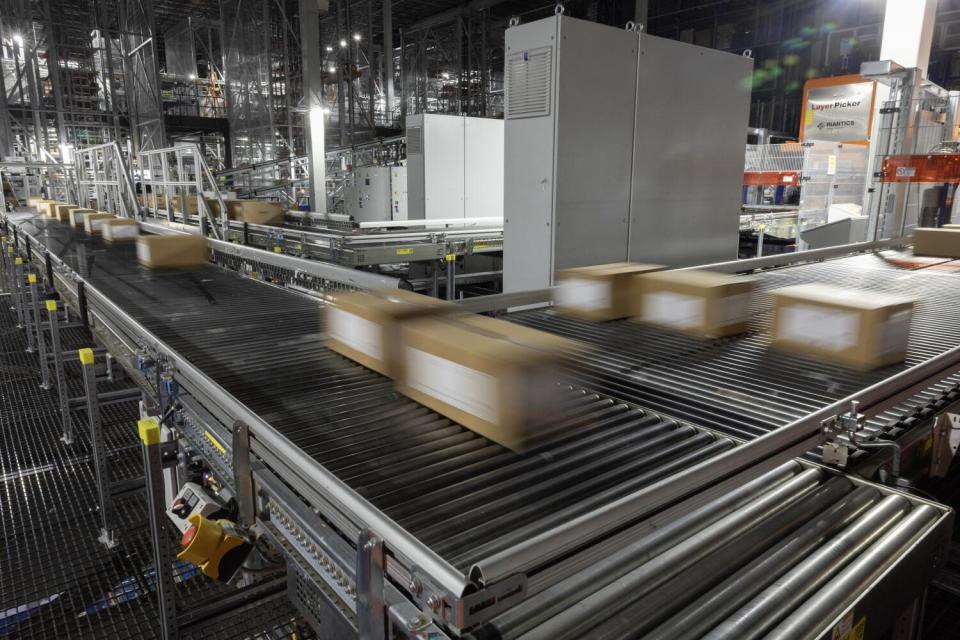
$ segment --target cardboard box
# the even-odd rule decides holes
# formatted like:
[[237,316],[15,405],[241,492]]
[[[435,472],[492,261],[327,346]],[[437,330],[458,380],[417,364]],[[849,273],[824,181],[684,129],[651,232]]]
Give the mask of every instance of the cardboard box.
[[871,369],[903,361],[906,357],[913,307],[912,300],[871,291],[857,290],[810,284],[787,287],[773,291],[774,313],[772,347],[861,369]]
[[402,375],[402,350],[400,344],[399,328],[404,322],[420,317],[457,311],[457,306],[435,298],[399,289],[385,289],[339,295],[334,304],[327,305],[324,312],[328,347],[364,366],[392,378]]
[[31,209],[37,210],[39,203],[45,199],[39,196],[31,196],[27,198],[27,204],[28,208],[33,208]]
[[458,317],[444,318],[423,318],[404,323],[401,328],[404,356],[403,377],[397,380],[398,391],[479,434],[519,453],[557,436],[553,428],[565,417],[559,414],[565,392],[558,383],[561,378],[560,365],[566,353],[563,339],[545,334],[538,338],[530,334],[542,333],[509,322],[495,321],[481,325],[474,320],[465,322]]
[[192,269],[209,265],[210,253],[206,237],[197,235],[185,234],[183,235],[142,235],[137,237],[136,242],[137,259],[140,264],[152,269]]
[[637,277],[641,282],[641,308],[637,319],[649,324],[698,336],[719,337],[739,334],[748,330],[751,313],[751,294],[754,284],[752,279],[711,272],[694,270],[681,270],[649,273]]
[[283,224],[285,217],[285,209],[283,203],[257,200],[231,200],[225,202],[229,212],[230,219],[252,224],[271,225],[278,225]]
[[68,212],[69,222],[72,226],[79,228],[85,228],[85,224],[84,221],[86,216],[90,214],[94,214],[99,213],[93,209],[81,208],[76,208],[78,209],[73,209]]
[[140,194],[137,195],[137,201],[142,206],[148,206],[152,208],[162,209],[166,209],[166,199],[164,193],[156,193],[156,200],[154,200],[154,194],[152,193]]
[[70,211],[81,208],[76,205],[70,204],[58,204],[50,208],[54,210],[53,218],[54,216],[58,221],[69,224],[70,222]]
[[[187,209],[186,213],[189,215],[194,215],[198,214],[198,200],[196,195],[188,195],[186,198],[186,205]],[[172,199],[174,211],[181,213],[185,212],[182,206],[183,198],[176,194]]]
[[84,216],[84,229],[87,234],[92,235],[100,235],[103,222],[106,220],[110,220],[116,217],[111,214],[99,212],[97,213],[89,213]]
[[913,251],[915,255],[920,256],[951,258],[960,258],[960,229],[936,228],[915,228],[913,232]]
[[611,264],[568,269],[558,272],[556,276],[557,288],[554,294],[554,304],[559,313],[593,321],[605,321],[639,315],[640,281],[635,277],[640,274],[663,270],[665,266],[631,263],[615,263]]
[[55,211],[55,207],[60,203],[54,200],[42,199],[37,204],[37,213],[50,217],[52,217]]
[[947,229],[960,229],[960,224],[950,223],[949,223],[942,225],[941,229],[942,228]]
[[138,221],[124,218],[117,218],[110,220],[103,220],[101,228],[101,234],[104,240],[110,243],[134,241],[140,234]]

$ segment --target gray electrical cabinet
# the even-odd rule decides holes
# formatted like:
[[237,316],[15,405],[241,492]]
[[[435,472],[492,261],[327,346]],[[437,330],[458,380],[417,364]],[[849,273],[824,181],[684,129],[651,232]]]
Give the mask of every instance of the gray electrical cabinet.
[[506,30],[505,92],[504,291],[518,291],[549,287],[558,269],[627,260],[681,266],[736,258],[745,133],[749,108],[751,59],[563,16],[556,16]]
[[358,167],[354,173],[353,182],[345,188],[344,193],[345,212],[357,222],[381,222],[391,220],[392,214],[391,168],[383,166]]
[[504,153],[504,125],[503,120],[442,114],[414,114],[406,118],[407,160],[408,219],[415,220],[503,217]]

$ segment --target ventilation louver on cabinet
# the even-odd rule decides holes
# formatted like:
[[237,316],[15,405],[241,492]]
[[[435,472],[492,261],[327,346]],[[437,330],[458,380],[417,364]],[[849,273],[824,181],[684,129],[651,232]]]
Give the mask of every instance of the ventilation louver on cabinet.
[[409,127],[407,131],[407,154],[423,154],[423,131],[422,127]]
[[552,48],[551,46],[514,53],[507,57],[506,66],[506,99],[505,118],[510,119],[546,116],[550,114],[551,103],[552,63]]

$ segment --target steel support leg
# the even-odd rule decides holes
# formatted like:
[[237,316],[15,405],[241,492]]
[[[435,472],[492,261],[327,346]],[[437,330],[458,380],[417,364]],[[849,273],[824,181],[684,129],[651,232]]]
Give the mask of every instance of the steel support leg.
[[446,290],[446,296],[447,300],[455,300],[455,289],[456,257],[453,253],[446,256],[446,272],[447,277]]
[[49,371],[49,367],[47,359],[46,342],[44,335],[44,324],[40,312],[38,285],[35,276],[30,283],[30,288],[33,316],[35,320],[37,332],[37,348],[40,362],[41,380],[41,388],[47,390],[51,389]]
[[78,354],[82,367],[86,393],[90,442],[96,477],[101,519],[101,534],[97,539],[109,549],[117,545],[116,534],[113,522],[112,504],[109,486],[109,479],[106,463],[106,453],[100,418],[96,384],[96,376],[94,364],[94,357],[92,349],[81,349]]
[[11,280],[9,272],[9,264],[10,260],[8,258],[6,236],[0,236],[0,289],[7,294],[11,294],[10,284]]
[[382,540],[367,529],[360,531],[358,542],[356,581],[357,597],[356,601],[359,638],[363,640],[383,640],[387,637],[386,628],[386,610],[383,593],[384,581],[384,553]]
[[54,372],[56,380],[63,432],[60,440],[68,445],[73,444],[73,427],[69,404],[69,394],[66,383],[59,330],[59,319],[57,313],[57,304],[55,300],[47,300],[46,305],[50,321],[51,341],[52,354],[54,363]]
[[170,547],[171,528],[172,524],[166,516],[166,504],[164,498],[163,471],[160,425],[153,419],[143,419],[138,422],[138,431],[142,442],[143,460],[146,482],[149,516],[153,543],[156,590],[160,615],[160,623],[161,637],[165,640],[177,639],[178,632],[176,618],[174,582],[173,577],[173,557]]
[[34,323],[39,321],[39,318],[34,317],[32,312],[31,307],[36,308],[36,300],[32,305],[28,306],[27,296],[29,291],[35,288],[37,278],[36,274],[27,274],[27,279],[30,289],[27,288],[27,285],[21,282],[21,299],[27,334],[27,341],[28,345],[26,351],[33,354],[36,350]]
[[24,328],[25,324],[22,295],[23,281],[23,263],[22,258],[16,257],[14,261],[14,280],[12,293],[18,321],[17,328]]

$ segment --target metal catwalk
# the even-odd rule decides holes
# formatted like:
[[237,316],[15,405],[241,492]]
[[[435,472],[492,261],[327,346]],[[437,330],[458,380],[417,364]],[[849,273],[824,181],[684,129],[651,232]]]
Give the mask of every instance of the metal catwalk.
[[[72,411],[76,440],[69,447],[59,440],[62,430],[56,391],[41,390],[37,356],[26,352],[25,332],[17,327],[6,296],[0,295],[0,538],[0,637],[25,639],[74,638],[159,638],[158,617],[153,590],[152,550],[144,499],[140,490],[114,497],[120,545],[110,552],[96,540],[100,526],[85,409]],[[266,600],[234,613],[227,619],[201,621],[184,630],[182,638],[312,637],[280,589]],[[142,460],[135,425],[138,415],[137,400],[100,406],[111,482],[133,481],[142,476]],[[203,579],[191,565],[176,565],[178,607],[184,610],[233,590]],[[91,335],[80,326],[62,330],[63,349],[74,350],[91,345]],[[78,362],[65,363],[70,396],[82,396],[83,384]],[[119,389],[130,384],[99,382],[101,392]]]

